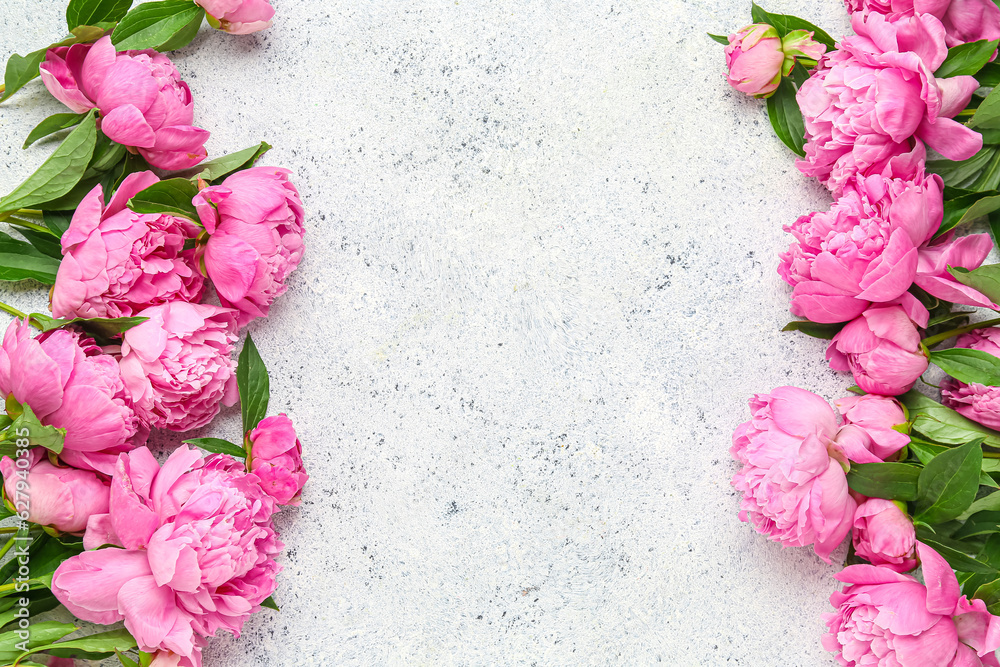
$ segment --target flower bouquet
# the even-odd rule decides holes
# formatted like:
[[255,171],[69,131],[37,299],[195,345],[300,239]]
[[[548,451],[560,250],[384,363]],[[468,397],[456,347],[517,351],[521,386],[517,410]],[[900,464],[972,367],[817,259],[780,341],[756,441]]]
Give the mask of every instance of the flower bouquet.
[[[778,274],[791,286],[791,312],[799,318],[784,328],[829,340],[826,357],[832,370],[853,374],[852,394],[831,404],[807,390],[783,386],[750,399],[751,419],[735,430],[731,452],[741,466],[732,483],[742,496],[739,517],[784,546],[811,546],[826,563],[850,534],[845,568],[834,577],[845,586],[832,595],[823,644],[844,665],[999,665],[995,652],[1000,646],[1000,431],[1000,319],[981,319],[983,310],[1000,311],[1000,264],[984,264],[1000,235],[1000,65],[995,62],[1000,41],[1000,8],[990,0],[902,1],[846,0],[854,34],[835,42],[826,32],[799,17],[771,14],[754,4],[751,25],[716,41],[724,42],[729,82],[739,91],[766,100],[768,117],[778,137],[798,156],[796,167],[826,185],[834,201],[828,210],[810,213],[783,227],[793,239],[778,261]],[[947,375],[939,387],[922,379],[932,363]]]
[[[304,209],[287,169],[254,165],[270,147],[264,143],[207,161],[207,131],[195,125],[192,94],[165,52],[188,45],[204,20],[219,30],[240,35],[268,27],[274,11],[266,0],[167,0],[131,6],[130,0],[71,0],[66,10],[68,37],[24,56],[9,57],[0,96],[2,102],[36,78],[69,110],[42,120],[25,140],[25,150],[46,137],[63,140],[33,174],[0,200],[0,279],[46,285],[52,313],[23,313],[4,303],[0,308],[15,317],[0,342],[0,473],[3,483],[0,538],[0,665],[60,665],[116,657],[125,667],[199,667],[207,641],[220,630],[238,635],[249,615],[274,604],[281,548],[273,519],[282,506],[297,505],[307,478],[295,429],[286,414],[269,415],[269,376],[249,334],[233,360],[240,330],[267,313],[303,255]],[[243,438],[239,443],[208,437],[179,441],[159,459],[145,445],[152,428],[180,433],[207,426],[224,406],[240,402]],[[106,628],[62,622],[69,615]]]

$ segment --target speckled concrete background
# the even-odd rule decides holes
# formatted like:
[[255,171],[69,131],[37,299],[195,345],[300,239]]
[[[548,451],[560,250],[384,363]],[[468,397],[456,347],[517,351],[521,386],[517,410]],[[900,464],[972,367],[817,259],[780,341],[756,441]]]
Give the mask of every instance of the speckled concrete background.
[[[822,342],[778,331],[787,320],[788,290],[776,274],[777,253],[789,243],[780,226],[829,201],[824,191],[795,172],[791,154],[772,136],[762,105],[727,89],[721,49],[703,33],[725,33],[749,22],[748,0],[469,0],[359,1],[276,0],[276,24],[260,36],[232,37],[206,29],[174,58],[196,97],[196,123],[212,131],[209,153],[218,156],[264,139],[276,146],[265,161],[293,169],[309,213],[307,256],[270,318],[251,327],[272,372],[272,410],[287,410],[299,428],[312,478],[300,508],[279,519],[287,549],[277,600],[283,609],[254,616],[240,639],[218,638],[205,653],[208,667],[274,667],[348,665],[834,665],[819,641],[837,566],[824,564],[808,550],[782,550],[737,521],[728,446],[751,393],[795,383],[836,399],[851,382],[825,368]],[[45,158],[52,144],[20,151],[21,140],[38,120],[63,109],[35,83],[0,108],[0,189],[7,192]],[[31,50],[61,34],[62,0],[0,0],[1,56]],[[840,36],[849,25],[839,0],[767,2],[769,10],[803,15]],[[26,309],[45,305],[37,285],[0,290],[0,298]],[[236,437],[236,414],[230,410],[205,433]]]

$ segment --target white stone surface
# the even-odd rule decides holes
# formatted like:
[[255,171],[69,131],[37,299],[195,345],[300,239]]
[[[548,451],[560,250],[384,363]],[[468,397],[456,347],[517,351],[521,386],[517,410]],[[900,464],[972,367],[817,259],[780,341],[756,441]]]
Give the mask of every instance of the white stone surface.
[[[822,342],[784,332],[789,290],[776,275],[777,254],[789,243],[781,225],[830,201],[822,188],[798,174],[789,153],[772,134],[761,103],[736,94],[724,83],[722,49],[704,33],[726,33],[749,23],[749,1],[617,0],[275,0],[275,26],[258,36],[233,37],[204,28],[192,45],[172,56],[196,97],[196,123],[212,132],[209,153],[217,156],[265,139],[275,147],[264,161],[292,169],[308,210],[307,255],[269,319],[250,326],[272,373],[272,410],[290,413],[298,426],[311,476],[301,509],[284,512],[279,521],[286,547],[277,599],[283,610],[255,615],[240,638],[218,637],[206,652],[207,667],[370,665],[835,665],[819,644],[837,563],[826,565],[807,549],[783,550],[738,521],[729,448],[732,429],[747,417],[750,394],[792,383],[836,399],[852,381],[825,367]],[[20,150],[29,128],[61,107],[37,82],[0,107],[0,191],[7,192],[47,156],[52,143]],[[61,35],[63,0],[0,0],[0,56],[32,50]],[[837,36],[849,27],[839,0],[782,0],[766,7],[812,19]],[[45,294],[36,284],[0,288],[0,298],[25,309],[45,307]],[[236,413],[230,409],[204,434],[237,437]]]

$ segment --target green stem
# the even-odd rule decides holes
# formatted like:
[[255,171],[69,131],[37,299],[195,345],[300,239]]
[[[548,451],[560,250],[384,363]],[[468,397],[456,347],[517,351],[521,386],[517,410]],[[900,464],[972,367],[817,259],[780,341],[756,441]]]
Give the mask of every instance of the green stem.
[[0,559],[15,545],[16,537],[11,537],[4,545],[0,550]]
[[977,329],[989,327],[1000,324],[1000,318],[993,319],[974,323],[935,335],[922,340],[923,345],[929,348],[949,338],[973,331]]
[[48,234],[58,239],[60,237],[46,227],[33,223],[22,220],[18,218],[9,217],[5,221],[7,224],[33,230],[37,232]]
[[0,310],[23,320],[27,320],[28,319],[27,315],[23,312],[5,303],[0,302]]

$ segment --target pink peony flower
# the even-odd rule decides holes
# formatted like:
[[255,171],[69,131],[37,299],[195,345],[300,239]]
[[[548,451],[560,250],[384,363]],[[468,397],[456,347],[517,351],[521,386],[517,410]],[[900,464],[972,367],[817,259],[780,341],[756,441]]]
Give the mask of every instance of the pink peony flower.
[[[52,527],[59,531],[69,533],[83,533],[90,515],[108,513],[110,488],[93,472],[73,468],[53,466],[41,448],[33,448],[28,454],[29,469],[22,468],[12,459],[6,456],[0,459],[0,472],[3,476],[6,498],[20,510],[22,501],[28,512],[28,522]],[[18,488],[19,482],[24,482],[28,489]]]
[[889,500],[878,498],[869,498],[859,504],[854,516],[853,529],[853,543],[856,554],[875,565],[883,566],[897,572],[904,572],[914,569],[917,565],[915,554],[916,539],[914,526],[897,504]]
[[254,318],[267,315],[271,302],[287,289],[285,281],[301,260],[303,252],[304,212],[297,190],[288,180],[289,170],[267,167],[255,167],[232,174],[221,185],[204,188],[195,198],[194,202],[206,230],[210,236],[204,248],[204,266],[224,305],[239,309],[238,323],[241,328]]
[[824,648],[836,654],[837,661],[844,666],[880,665],[952,667],[996,667],[998,663],[993,653],[1000,645],[1000,619],[987,612],[984,601],[962,597],[955,574],[942,557],[929,547],[918,542],[916,546],[926,586],[916,579],[883,566],[855,565],[847,567],[835,577],[846,585],[842,591],[833,593],[830,600],[836,611],[824,616],[830,631],[823,638]]
[[16,319],[8,328],[0,348],[0,396],[13,396],[19,403],[28,405],[42,424],[67,429],[61,459],[75,467],[109,473],[118,454],[142,443],[148,434],[148,427],[136,413],[115,360],[76,332],[59,329],[31,338],[31,326]]
[[850,530],[856,505],[848,490],[845,471],[840,462],[842,455],[834,442],[838,429],[835,413],[823,399],[810,392],[794,387],[780,387],[767,394],[755,395],[750,402],[753,417],[734,431],[731,453],[742,466],[732,480],[733,486],[743,494],[739,516],[741,521],[749,522],[761,533],[786,546],[805,546],[813,544],[815,552],[826,561]]
[[813,33],[800,30],[792,31],[782,40],[775,28],[766,24],[753,24],[728,37],[729,44],[725,49],[728,82],[738,91],[760,98],[770,97],[778,87],[783,75],[787,76],[794,66],[796,56],[818,60],[825,51],[826,47],[812,39]]
[[780,84],[785,55],[781,47],[781,38],[772,26],[765,24],[753,24],[728,37],[729,44],[725,49],[726,64],[728,70],[727,79],[731,86],[740,92],[757,97],[768,97],[773,94]]
[[[994,429],[1000,429],[1000,387],[987,386],[976,383],[968,384],[947,376],[941,383],[941,394],[943,403],[967,418]],[[1000,358],[1000,328],[991,327],[977,330],[958,336],[956,343],[956,347],[983,351]]]
[[248,34],[262,30],[270,26],[274,10],[267,0],[195,0],[196,4],[203,7],[219,29],[232,34]]
[[[911,315],[900,305],[881,305],[870,307],[862,315],[846,325],[832,340],[825,356],[834,370],[852,372],[856,383],[861,389],[870,394],[895,395],[905,393],[928,368],[928,358],[921,347],[919,334]],[[927,326],[925,319],[920,326]]]
[[[844,423],[837,437],[837,442],[847,451],[851,460],[860,463],[887,461],[910,442],[910,437],[894,428],[907,423],[906,416],[902,407],[896,399],[875,394],[869,394],[862,396],[851,396],[836,400],[835,405],[841,414]],[[849,438],[860,443],[860,447],[846,447],[845,442]],[[866,449],[870,454],[866,456],[860,452]]]
[[40,75],[49,92],[76,113],[83,113],[96,107],[100,114],[100,129],[113,141],[136,149],[152,166],[169,170],[183,169],[196,165],[206,157],[204,145],[210,134],[206,131],[193,126],[193,103],[189,88],[167,57],[153,50],[116,52],[109,35],[92,44],[78,44],[50,49],[40,67]]
[[73,658],[62,658],[53,656],[48,659],[47,667],[75,667],[76,663]]
[[985,40],[993,40],[1000,39],[1000,8],[990,0],[844,0],[849,13],[859,12],[864,16],[873,13],[882,14],[888,20],[893,22],[920,14],[930,14],[941,20],[944,26],[947,46],[953,47],[959,44]]
[[136,314],[149,320],[126,331],[123,336],[120,365],[122,377],[133,397],[137,412],[151,425],[176,431],[184,431],[206,425],[218,412],[223,401],[228,405],[236,402],[235,363],[230,357],[236,338],[235,314],[233,310],[210,305],[173,302],[148,308]]
[[248,435],[251,446],[250,471],[260,478],[262,487],[279,505],[299,505],[301,490],[308,478],[305,472],[301,456],[302,450],[291,421],[284,413],[263,419]]
[[183,218],[166,215],[140,215],[126,208],[127,201],[138,192],[159,180],[151,171],[127,175],[106,208],[104,204],[102,185],[98,185],[83,199],[61,241],[63,254],[52,295],[52,314],[58,318],[130,316],[146,307],[176,300],[197,301],[202,296],[204,280],[197,268],[194,248],[185,250],[185,241],[197,237],[199,230],[195,224]]
[[855,175],[891,174],[904,177],[924,151],[917,147],[922,141],[949,159],[963,161],[982,148],[982,135],[951,119],[967,105],[978,84],[970,75],[937,80],[932,74],[947,56],[944,25],[929,13],[890,23],[880,14],[873,13],[865,17],[855,13],[852,22],[857,35],[843,39],[838,50],[825,55],[815,73],[799,88],[797,99],[804,118],[806,133],[805,158],[796,162],[801,173],[819,178],[836,196]]
[[850,320],[860,315],[871,302],[884,303],[900,298],[910,287],[917,275],[920,247],[930,239],[940,226],[943,214],[942,183],[938,175],[925,177],[921,173],[917,180],[911,181],[877,175],[859,178],[849,184],[828,212],[814,212],[785,227],[796,239],[780,257],[779,274],[793,287],[791,311],[816,322],[832,323]]
[[[161,467],[145,447],[120,457],[113,476],[109,514],[91,516],[84,539],[86,551],[63,562],[53,575],[52,592],[78,618],[104,625],[122,621],[144,651],[166,651],[162,664],[200,667],[203,641],[221,629],[238,636],[244,622],[276,588],[276,575],[281,569],[273,557],[282,548],[271,523],[275,503],[261,490],[258,480],[231,457],[215,455],[203,460],[200,454],[182,445]],[[106,543],[120,547],[93,550]],[[172,664],[170,653],[182,658]]]

